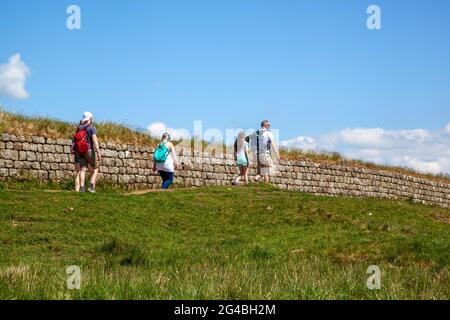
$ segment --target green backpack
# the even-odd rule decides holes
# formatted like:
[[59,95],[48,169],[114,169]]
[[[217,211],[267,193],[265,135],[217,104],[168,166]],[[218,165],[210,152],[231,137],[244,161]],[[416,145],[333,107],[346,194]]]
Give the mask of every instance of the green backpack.
[[166,161],[169,154],[171,152],[169,148],[164,144],[159,144],[154,153],[154,160],[158,163],[163,163]]

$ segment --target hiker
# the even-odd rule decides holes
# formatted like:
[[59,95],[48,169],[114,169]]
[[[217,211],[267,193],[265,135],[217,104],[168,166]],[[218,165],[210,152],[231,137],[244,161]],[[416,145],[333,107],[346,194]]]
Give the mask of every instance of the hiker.
[[246,137],[245,132],[240,132],[234,144],[234,154],[237,165],[239,169],[239,175],[235,181],[235,184],[238,184],[243,178],[245,184],[248,184],[248,175],[249,159],[248,155],[249,151],[249,137]]
[[169,133],[164,133],[162,136],[161,142],[156,149],[154,153],[154,158],[153,171],[158,172],[163,181],[162,184],[162,189],[168,189],[172,185],[174,177],[174,172],[178,167],[178,160],[176,155],[176,151],[174,145],[170,142],[171,138]]
[[253,152],[253,160],[257,159],[256,160],[257,170],[257,174],[254,178],[254,182],[258,182],[262,175],[264,178],[264,182],[269,184],[273,166],[272,151],[275,155],[277,160],[279,159],[279,153],[275,141],[273,134],[270,131],[270,123],[267,119],[261,122],[261,128],[254,133],[250,136],[250,140]]
[[96,133],[96,129],[93,125],[93,114],[85,111],[73,139],[71,151],[74,155],[75,161],[76,176],[75,181],[75,190],[78,192],[85,192],[85,175],[88,168],[90,172],[90,182],[88,192],[95,193],[96,180],[97,178],[99,165],[101,160],[101,155],[98,141]]

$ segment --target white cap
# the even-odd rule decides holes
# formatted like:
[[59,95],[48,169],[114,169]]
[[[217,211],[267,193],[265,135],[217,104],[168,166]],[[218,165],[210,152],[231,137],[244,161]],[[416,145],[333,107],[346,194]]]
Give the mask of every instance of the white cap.
[[83,122],[87,122],[89,120],[93,117],[93,114],[90,112],[87,111],[83,113],[83,117],[81,121]]

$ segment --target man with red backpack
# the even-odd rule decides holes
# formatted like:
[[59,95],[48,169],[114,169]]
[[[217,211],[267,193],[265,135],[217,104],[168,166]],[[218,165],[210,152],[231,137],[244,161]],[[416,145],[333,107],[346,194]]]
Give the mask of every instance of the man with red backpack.
[[78,192],[85,192],[85,177],[86,171],[88,168],[91,174],[88,192],[95,193],[95,188],[99,165],[101,160],[101,157],[99,145],[96,133],[96,129],[93,125],[93,115],[89,112],[85,112],[81,121],[73,138],[72,147],[72,152],[75,158],[76,177],[75,180],[75,190]]

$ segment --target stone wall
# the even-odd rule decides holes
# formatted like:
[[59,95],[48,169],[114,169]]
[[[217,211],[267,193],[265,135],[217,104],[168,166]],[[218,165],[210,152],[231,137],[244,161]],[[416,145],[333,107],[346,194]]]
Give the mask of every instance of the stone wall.
[[[277,166],[276,174],[272,179],[272,183],[282,188],[321,195],[364,196],[397,199],[408,199],[429,204],[435,204],[445,207],[450,207],[450,184],[395,173],[338,165],[318,163],[307,161],[281,161]],[[39,137],[26,137],[2,134],[0,141],[0,181],[15,179],[21,180],[33,178],[44,181],[50,180],[57,181],[73,178],[73,156],[70,152],[70,140]],[[149,147],[141,147],[108,143],[101,143],[102,161],[99,179],[109,183],[125,185],[130,189],[147,188],[160,188],[160,178],[151,170],[153,149]],[[229,185],[236,176],[237,169],[231,156],[214,156],[204,153],[191,152],[188,148],[179,151],[179,159],[184,167],[176,172],[176,184],[184,187],[214,185]]]

